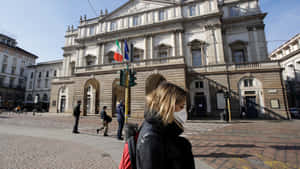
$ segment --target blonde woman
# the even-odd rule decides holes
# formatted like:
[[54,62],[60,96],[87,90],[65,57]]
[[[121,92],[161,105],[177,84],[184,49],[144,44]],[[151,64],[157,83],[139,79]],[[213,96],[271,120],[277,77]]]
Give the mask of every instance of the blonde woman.
[[187,114],[185,110],[185,105],[187,92],[181,88],[171,83],[163,82],[161,85],[146,97],[146,101],[145,120],[142,126],[137,142],[136,161],[137,169],[193,169],[195,168],[193,155],[191,149],[191,143],[186,139],[179,136],[183,131],[183,125],[187,118]]

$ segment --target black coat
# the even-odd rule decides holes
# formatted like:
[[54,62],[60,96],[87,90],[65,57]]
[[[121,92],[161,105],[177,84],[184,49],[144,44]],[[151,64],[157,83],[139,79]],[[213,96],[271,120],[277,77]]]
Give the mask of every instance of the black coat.
[[73,114],[75,117],[79,117],[80,115],[80,105],[77,105],[74,109]]
[[195,169],[194,158],[191,149],[192,148],[190,142],[185,138],[178,136],[184,131],[175,123],[173,123],[168,125],[164,125],[160,119],[157,118],[147,117],[147,114],[145,117],[145,122],[144,122],[139,135],[137,143],[136,161],[137,169]]

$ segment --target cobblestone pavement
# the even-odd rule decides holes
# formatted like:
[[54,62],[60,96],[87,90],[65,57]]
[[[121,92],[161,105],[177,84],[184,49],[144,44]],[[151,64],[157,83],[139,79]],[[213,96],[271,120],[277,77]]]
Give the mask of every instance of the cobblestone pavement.
[[[185,131],[183,136],[188,138],[192,143],[196,162],[203,161],[211,167],[200,167],[205,165],[201,163],[199,168],[233,169],[300,169],[300,121],[235,121],[231,124],[223,123],[219,121],[192,121],[186,124]],[[63,129],[71,131],[74,120],[71,116],[46,116],[18,115],[0,115],[0,124],[6,124],[20,126],[27,126],[49,128]],[[98,116],[88,116],[80,119],[79,129],[82,132],[96,135],[96,129],[101,123]],[[114,138],[116,137],[117,123],[115,118],[109,126],[109,135]],[[142,121],[131,120],[129,122],[138,123]]]
[[12,135],[0,134],[0,169],[57,169],[59,168],[66,169],[70,168],[75,169],[95,169],[99,168],[106,169],[112,169],[112,159],[108,155],[103,152],[96,150],[92,147],[87,146],[80,144],[70,142],[62,141],[40,138],[24,136],[18,136]]
[[206,163],[214,168],[221,169],[233,169],[231,168],[240,169],[300,169],[300,121],[242,121],[240,122],[236,121],[231,124],[207,132],[203,131],[199,131],[199,127],[208,124],[206,126],[225,125],[211,122],[206,122],[198,124],[194,124],[194,127],[187,127],[185,134],[192,142],[195,158],[199,158]]

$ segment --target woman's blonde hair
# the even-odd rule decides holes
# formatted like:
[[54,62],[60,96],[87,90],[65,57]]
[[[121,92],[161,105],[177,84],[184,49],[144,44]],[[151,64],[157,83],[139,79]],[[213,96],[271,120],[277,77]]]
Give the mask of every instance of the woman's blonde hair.
[[178,86],[174,84],[167,82],[162,82],[156,89],[146,96],[146,104],[148,113],[152,113],[151,116],[159,116],[162,120],[164,124],[172,123],[174,121],[174,117],[173,114],[175,110],[175,105],[184,102],[186,98],[187,93],[185,90]]

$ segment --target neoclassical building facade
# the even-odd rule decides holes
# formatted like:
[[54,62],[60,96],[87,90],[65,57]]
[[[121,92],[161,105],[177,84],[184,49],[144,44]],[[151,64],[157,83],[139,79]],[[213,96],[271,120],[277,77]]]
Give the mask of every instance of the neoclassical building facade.
[[266,15],[260,9],[258,0],[159,0],[130,0],[112,12],[101,12],[99,17],[88,19],[84,16],[80,18],[80,25],[76,28],[72,27],[68,29],[65,36],[66,40],[62,70],[62,75],[52,80],[50,111],[55,112],[63,107],[65,112],[72,112],[77,101],[81,100],[83,104],[82,111],[87,114],[94,114],[97,106],[107,106],[110,113],[114,115],[116,105],[120,99],[124,99],[124,88],[119,86],[119,70],[125,67],[125,63],[116,63],[112,57],[117,47],[114,42],[118,40],[123,48],[125,40],[134,45],[133,61],[130,66],[137,71],[137,85],[130,89],[130,112],[132,117],[143,118],[145,96],[154,89],[161,82],[166,80],[176,84],[188,90],[187,107],[189,111],[189,119],[200,119],[204,117],[219,117],[220,113],[224,111],[224,92],[229,91],[231,98],[231,109],[233,117],[239,117],[242,108],[246,108],[248,117],[277,118],[284,119],[288,117],[286,109],[286,98],[281,77],[282,71],[278,62],[268,60],[264,28],[264,19]]

